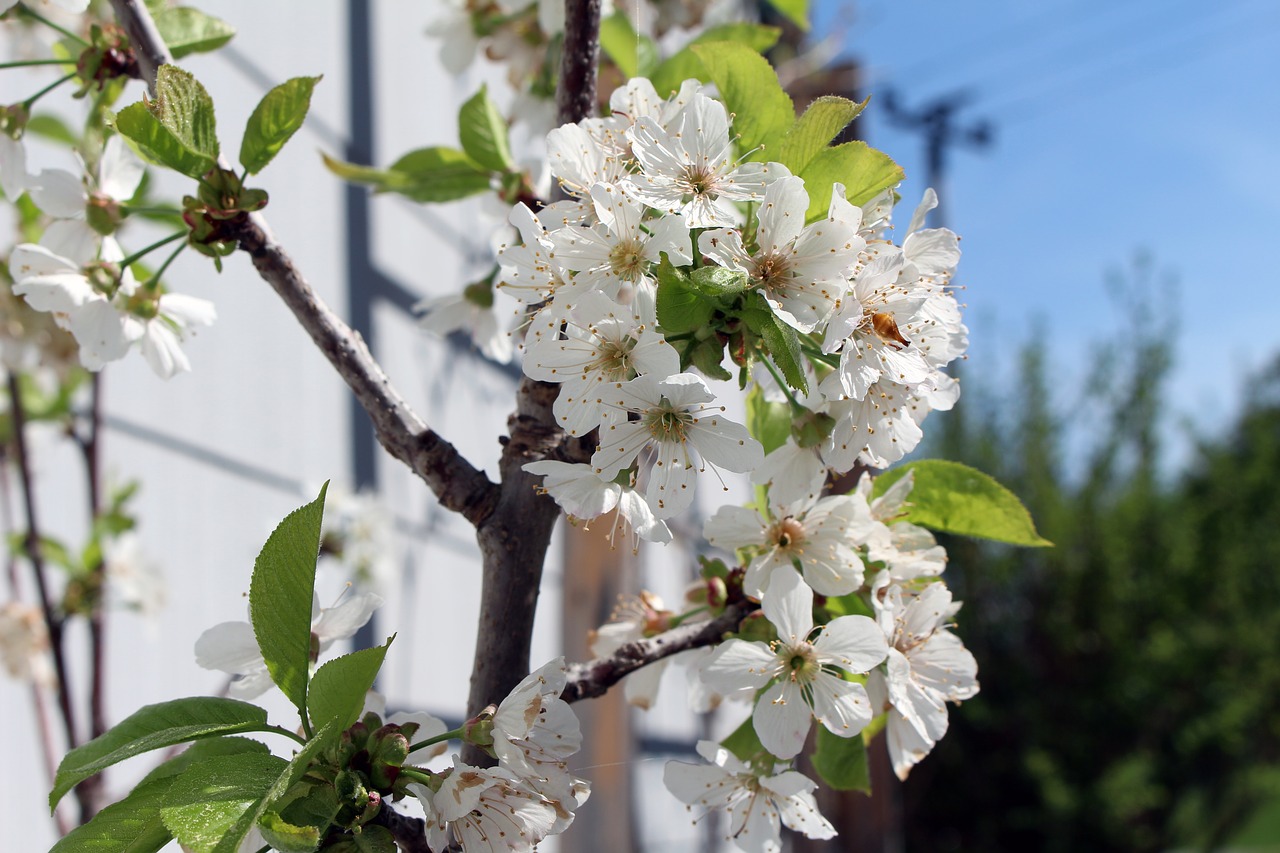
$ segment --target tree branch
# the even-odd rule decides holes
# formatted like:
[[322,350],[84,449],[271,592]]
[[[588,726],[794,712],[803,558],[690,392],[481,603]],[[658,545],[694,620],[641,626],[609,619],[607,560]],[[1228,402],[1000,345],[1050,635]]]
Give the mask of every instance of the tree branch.
[[[372,420],[379,441],[387,451],[425,481],[445,508],[458,512],[477,526],[491,513],[498,500],[497,488],[447,441],[431,429],[410,408],[394,387],[359,335],[322,302],[296,268],[286,251],[274,240],[264,218],[256,214],[249,217],[237,233],[241,249],[249,254],[260,276],[273,287],[355,395]],[[136,0],[110,0],[118,20],[127,31],[149,89],[154,90],[157,68],[173,61],[144,4]]]
[[[516,411],[509,420],[509,435],[501,460],[501,495],[494,513],[478,527],[477,534],[484,561],[480,609],[467,712],[472,717],[489,704],[500,702],[530,670],[530,648],[537,602],[548,544],[560,510],[550,497],[535,490],[541,479],[522,470],[522,465],[548,457],[566,440],[552,410],[560,386],[525,377],[518,388]],[[566,26],[558,93],[558,116],[560,123],[576,123],[594,112],[599,42],[600,0],[566,0]],[[474,745],[465,746],[462,760],[477,766],[489,766],[494,760]]]
[[722,640],[725,634],[736,630],[743,619],[758,609],[759,605],[751,601],[728,606],[721,615],[709,621],[685,624],[656,636],[624,645],[609,657],[569,665],[566,685],[561,698],[570,703],[603,695],[615,684],[627,675],[645,666],[689,649],[712,645]]
[[402,853],[433,853],[426,839],[426,825],[424,820],[399,813],[385,802],[371,822],[384,827],[390,831]]

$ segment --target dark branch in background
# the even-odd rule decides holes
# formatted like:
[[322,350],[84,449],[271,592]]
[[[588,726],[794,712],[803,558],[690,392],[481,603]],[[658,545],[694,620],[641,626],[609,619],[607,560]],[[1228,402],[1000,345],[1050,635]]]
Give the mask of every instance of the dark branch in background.
[[396,811],[384,802],[382,809],[374,816],[371,823],[385,827],[391,833],[402,853],[433,853],[426,839],[426,825],[423,819],[404,815]]
[[[498,499],[497,490],[480,469],[476,469],[448,442],[431,429],[417,416],[395,389],[359,335],[322,302],[296,268],[286,251],[274,240],[264,218],[255,214],[239,229],[240,248],[249,254],[260,276],[273,287],[355,395],[372,420],[377,437],[384,448],[426,482],[445,508],[458,512],[477,526],[489,515]],[[173,61],[145,6],[137,0],[110,0],[118,19],[128,34],[149,88],[153,91],[158,67]]]
[[[472,717],[489,704],[500,702],[530,670],[530,648],[537,602],[551,533],[560,511],[552,498],[536,491],[540,479],[521,470],[523,465],[554,454],[565,439],[552,410],[560,386],[525,378],[520,381],[515,412],[508,421],[509,431],[500,463],[501,493],[495,512],[478,527],[477,535],[484,561],[479,618],[467,710]],[[558,122],[574,124],[593,113],[599,48],[600,0],[566,0],[566,20],[558,92]],[[477,766],[490,766],[494,760],[477,747],[466,745],[462,760]]]
[[[97,599],[89,614],[91,669],[90,706],[90,738],[96,738],[107,731],[105,707],[105,556],[100,547],[96,565],[86,567],[90,573],[90,588],[96,591]],[[85,465],[90,519],[95,523],[101,511],[100,442],[102,419],[102,373],[93,373],[91,380],[91,401],[86,435],[77,438]]]
[[689,649],[712,645],[721,641],[726,633],[736,631],[742,620],[760,607],[754,603],[741,603],[728,606],[723,614],[709,621],[685,624],[656,636],[624,645],[609,657],[569,665],[567,684],[562,694],[564,701],[571,702],[601,696],[625,676],[647,665]]

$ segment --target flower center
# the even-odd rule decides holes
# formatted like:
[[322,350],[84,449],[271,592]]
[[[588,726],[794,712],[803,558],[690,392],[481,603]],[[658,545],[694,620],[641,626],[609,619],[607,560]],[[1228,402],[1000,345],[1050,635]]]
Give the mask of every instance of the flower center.
[[612,272],[619,278],[625,281],[636,281],[641,277],[646,266],[643,256],[643,244],[639,241],[634,239],[621,241],[610,251],[609,258]]
[[751,275],[758,285],[769,291],[776,291],[784,289],[790,277],[790,265],[789,260],[786,256],[773,252],[769,252],[755,260]]
[[645,413],[645,424],[653,438],[660,442],[685,442],[687,429],[694,423],[694,417],[687,412],[676,409],[664,396],[659,405]]
[[695,195],[706,195],[714,190],[714,173],[705,166],[689,165],[685,171],[684,182],[688,191]]
[[803,524],[793,517],[789,516],[774,525],[771,531],[771,535],[774,542],[778,547],[784,550],[797,550],[805,543],[805,530]]
[[792,681],[804,684],[812,682],[821,669],[821,665],[817,658],[817,652],[809,642],[800,642],[793,646],[786,646],[779,650],[779,657],[785,661],[785,666],[788,672],[788,676]]
[[625,382],[633,377],[632,367],[630,355],[636,344],[635,339],[628,337],[620,341],[603,341],[598,349],[598,355],[592,367],[604,375],[607,381],[614,382]]

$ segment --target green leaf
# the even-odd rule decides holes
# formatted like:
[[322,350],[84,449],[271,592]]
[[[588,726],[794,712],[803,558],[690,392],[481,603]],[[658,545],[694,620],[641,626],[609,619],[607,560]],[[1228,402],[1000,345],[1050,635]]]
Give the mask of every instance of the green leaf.
[[174,65],[162,65],[157,72],[156,99],[150,106],[151,112],[172,135],[188,150],[213,161],[217,159],[219,152],[213,101],[205,89],[192,74]]
[[258,706],[236,700],[212,697],[190,697],[143,707],[97,738],[69,752],[59,766],[49,800],[51,811],[65,793],[81,781],[121,761],[148,751],[217,735],[267,730],[267,712]]
[[346,730],[359,718],[367,693],[371,689],[394,636],[381,646],[357,651],[330,661],[320,667],[312,678],[307,697],[308,707],[313,725],[321,726],[335,719],[337,728]]
[[743,292],[748,288],[748,275],[744,272],[730,269],[716,265],[707,265],[694,270],[687,280],[691,287],[701,293],[712,296],[727,296]]
[[837,182],[844,184],[848,201],[857,206],[862,205],[883,190],[902,181],[903,171],[889,156],[869,146],[864,142],[856,140],[822,150],[813,157],[801,173],[810,196],[810,205],[805,219],[810,222],[828,216],[832,183]]
[[765,751],[754,728],[752,716],[747,718],[735,731],[721,741],[721,745],[732,753],[741,761],[749,762],[755,757]]
[[659,53],[656,44],[646,36],[639,36],[633,28],[626,14],[620,10],[602,21],[599,34],[600,46],[627,79],[638,77],[648,77],[652,75],[658,64]]
[[733,375],[722,364],[724,356],[724,344],[717,338],[713,336],[696,341],[690,350],[689,355],[691,363],[710,378],[725,380],[733,379]]
[[715,305],[690,287],[688,277],[683,271],[673,266],[664,255],[659,266],[656,303],[659,325],[667,335],[690,333],[702,328],[709,322],[715,309]]
[[408,153],[386,170],[346,163],[323,155],[327,167],[336,174],[348,181],[370,185],[378,192],[395,192],[420,202],[433,203],[452,201],[488,191],[490,184],[490,172],[475,163],[462,151],[443,147],[430,147]]
[[805,167],[862,112],[870,99],[858,103],[838,96],[821,96],[813,102],[786,135],[770,157],[787,166],[795,174],[801,174]]
[[659,95],[664,96],[678,89],[684,80],[692,78],[707,82],[711,82],[706,68],[691,47],[695,45],[717,42],[732,42],[746,45],[760,54],[773,47],[780,35],[780,29],[752,23],[732,23],[710,28],[688,45],[659,65],[650,77]]
[[141,784],[157,779],[175,777],[186,771],[191,766],[212,758],[249,753],[266,755],[270,752],[264,743],[246,738],[230,736],[217,736],[194,742],[184,751],[155,768],[143,778]]
[[237,853],[245,836],[267,810],[274,808],[277,802],[300,780],[316,757],[328,747],[341,731],[331,724],[322,729],[300,749],[255,805],[244,811],[236,822],[213,849],[213,853]]
[[514,171],[516,167],[510,152],[507,123],[487,93],[487,86],[482,86],[478,93],[463,104],[459,113],[459,137],[464,152],[475,163],[491,171],[498,172]]
[[163,8],[152,15],[159,33],[175,58],[181,58],[191,53],[211,51],[227,43],[236,33],[235,28],[223,21],[189,6]]
[[918,525],[940,531],[1030,547],[1046,547],[1054,544],[1037,534],[1031,515],[1015,495],[988,475],[960,463],[942,460],[921,460],[893,468],[874,480],[873,496],[878,497],[909,472],[914,476],[914,483],[908,498],[907,520]]
[[221,756],[202,761],[174,779],[160,811],[165,826],[184,847],[197,853],[206,853],[215,849],[247,811],[259,803],[287,764],[283,759],[270,755],[246,753],[238,755]]
[[166,128],[152,113],[144,103],[139,102],[125,107],[116,114],[115,127],[124,136],[133,142],[142,156],[152,162],[165,166],[190,177],[199,177],[214,167],[217,163],[214,159],[190,150]]
[[160,810],[174,781],[174,776],[142,782],[121,800],[105,807],[86,824],[77,827],[54,844],[49,853],[154,853],[170,842],[172,836],[162,821]]
[[74,147],[79,144],[80,140],[61,119],[51,114],[43,113],[32,117],[27,121],[26,131],[65,145]]
[[774,403],[766,400],[759,386],[754,386],[746,399],[747,426],[751,435],[763,445],[766,454],[781,446],[785,443],[791,432],[792,418],[789,404],[782,402]]
[[800,28],[807,31],[810,27],[808,12],[809,6],[809,0],[766,0],[770,5]]
[[242,140],[239,156],[240,164],[251,174],[257,174],[274,158],[303,123],[308,112],[314,87],[323,77],[295,77],[271,89],[259,102],[248,120]]
[[256,559],[250,587],[249,601],[250,617],[259,646],[271,677],[306,720],[306,697],[311,651],[312,604],[325,496],[329,483],[325,482],[316,500],[290,513],[273,531]]
[[869,795],[871,791],[866,746],[861,736],[841,737],[832,733],[821,725],[817,731],[815,751],[812,757],[813,766],[827,783],[835,790],[857,790]]
[[772,152],[766,149],[779,141],[796,122],[792,101],[782,88],[774,70],[765,59],[746,45],[734,42],[714,42],[692,46],[692,50],[704,63],[711,81],[715,83],[728,110],[735,115],[732,129],[739,137],[739,151],[751,152],[749,159],[772,160]]
[[772,311],[763,295],[755,293],[755,306],[744,311],[744,318],[752,329],[761,337],[769,354],[790,387],[808,394],[807,378],[803,369],[803,358],[798,335],[795,329],[779,320]]
[[321,836],[321,828],[314,826],[297,826],[289,823],[276,813],[268,810],[257,825],[264,839],[272,849],[284,853],[310,853],[318,847]]

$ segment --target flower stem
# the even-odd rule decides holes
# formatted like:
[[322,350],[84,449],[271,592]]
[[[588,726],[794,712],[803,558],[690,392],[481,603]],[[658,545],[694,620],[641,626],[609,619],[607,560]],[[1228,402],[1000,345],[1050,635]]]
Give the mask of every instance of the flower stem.
[[27,16],[49,27],[82,45],[88,46],[88,42],[80,36],[58,24],[40,15],[28,6],[24,4],[21,11]]
[[120,261],[119,265],[122,270],[127,268],[152,251],[176,240],[186,238],[187,232],[184,230],[175,233],[152,244]]
[[167,269],[176,258],[188,245],[184,242],[179,245],[168,257],[152,277],[148,281],[143,284],[144,289],[154,292],[158,290],[161,277]]
[[282,735],[292,739],[301,745],[307,744],[307,739],[288,729],[278,726],[268,726],[262,731],[267,731]]
[[37,92],[22,103],[23,109],[28,112],[39,99],[62,84],[76,77],[76,72],[71,72]]
[[767,357],[759,359],[766,367],[779,387],[787,398],[791,406],[794,413],[799,414],[805,412],[805,407],[799,403],[774,364],[770,358]]
[[453,739],[462,739],[464,734],[462,727],[449,731],[420,742],[415,743],[408,748],[410,753],[419,749]]
[[406,767],[400,767],[400,775],[405,776],[421,783],[429,785],[434,781],[434,774],[414,767]]
[[50,58],[46,59],[24,60],[0,63],[0,69],[5,69],[54,65],[72,65],[75,63],[68,59],[62,59]]
[[671,617],[668,624],[668,630],[679,626],[693,616],[710,611],[708,605],[703,605],[692,609],[684,613]]

